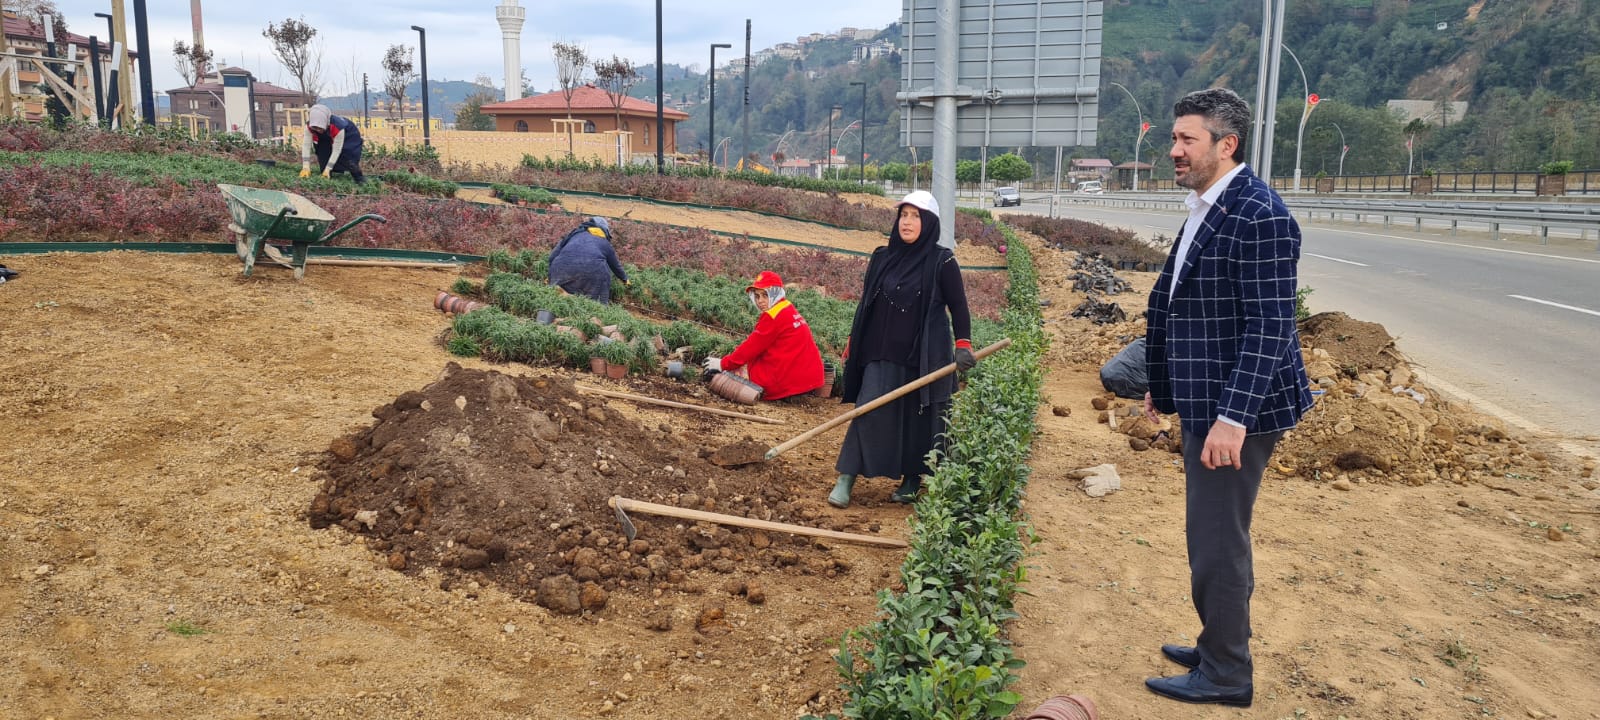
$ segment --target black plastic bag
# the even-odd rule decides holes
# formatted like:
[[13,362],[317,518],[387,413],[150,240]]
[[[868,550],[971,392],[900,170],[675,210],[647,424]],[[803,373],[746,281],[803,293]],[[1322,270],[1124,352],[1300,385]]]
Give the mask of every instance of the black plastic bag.
[[1104,388],[1122,398],[1142,400],[1148,389],[1148,376],[1146,362],[1145,338],[1140,337],[1128,345],[1102,367],[1100,377]]

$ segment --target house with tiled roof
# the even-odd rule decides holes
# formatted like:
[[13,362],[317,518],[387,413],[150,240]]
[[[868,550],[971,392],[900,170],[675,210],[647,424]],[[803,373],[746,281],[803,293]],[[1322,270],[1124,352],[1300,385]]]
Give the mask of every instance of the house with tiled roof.
[[[300,112],[314,103],[314,98],[298,91],[255,80],[246,69],[235,67],[227,67],[218,72],[223,77],[250,78],[250,84],[254,137],[259,138],[278,137],[291,125],[298,127],[301,120]],[[218,132],[242,132],[244,128],[232,127],[226,119],[223,79],[214,76],[191,86],[167,90],[171,103],[171,110],[174,115],[197,115],[204,118],[198,122],[200,128]]]
[[[480,111],[495,118],[496,130],[502,132],[562,132],[569,116],[583,133],[620,131],[632,133],[632,153],[653,153],[656,147],[656,105],[633,97],[625,97],[619,113],[607,91],[586,83],[572,92],[570,112],[566,96],[559,90],[515,100],[483,105]],[[687,113],[666,107],[663,112],[665,152],[674,154],[676,142],[676,124],[689,118]]]

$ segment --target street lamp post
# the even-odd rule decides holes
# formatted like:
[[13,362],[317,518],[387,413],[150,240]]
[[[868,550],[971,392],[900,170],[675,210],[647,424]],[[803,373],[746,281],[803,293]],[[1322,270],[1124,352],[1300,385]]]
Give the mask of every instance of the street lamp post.
[[1139,148],[1145,133],[1150,127],[1142,120],[1142,111],[1135,96],[1122,84],[1115,82],[1107,83],[1123,90],[1134,103],[1139,122],[1139,131],[1136,138],[1135,144],[1132,191],[1138,192],[1138,166]]
[[1341,152],[1339,158],[1338,175],[1342,177],[1343,173],[1343,164],[1345,156],[1349,149],[1349,147],[1341,127],[1336,123],[1331,123],[1334,128],[1338,131],[1341,138]]
[[833,159],[836,153],[833,132],[832,134],[834,116],[842,111],[842,106],[835,104],[830,109],[828,120],[828,133],[827,137],[828,141],[827,153],[828,169],[831,176],[834,168]]
[[[709,120],[708,137],[716,144],[715,127],[715,53],[718,48],[730,49],[732,44],[724,43],[711,43],[710,48],[709,93]],[[711,163],[714,168],[715,145],[713,147]]]
[[1302,115],[1299,125],[1296,144],[1296,157],[1293,180],[1293,190],[1298,193],[1301,189],[1301,162],[1304,130],[1310,113],[1320,99],[1316,96],[1310,93],[1308,80],[1302,65],[1293,51],[1284,44],[1279,43],[1280,47],[1289,54],[1294,61],[1302,76],[1304,93],[1302,97],[1304,104]]
[[422,126],[425,146],[431,146],[430,131],[429,104],[429,96],[425,29],[419,26],[414,25],[410,27],[419,33],[419,48],[421,63]]
[[[860,125],[860,120],[857,120],[850,123],[840,131],[835,146],[842,146],[843,139],[851,129],[856,128]],[[830,168],[832,165],[832,161],[830,156]],[[837,173],[834,174],[837,180]]]
[[859,184],[864,185],[865,179],[865,134],[867,87],[865,82],[850,82],[849,86],[861,86],[862,90],[862,106],[861,125],[858,134],[860,138],[860,167]]

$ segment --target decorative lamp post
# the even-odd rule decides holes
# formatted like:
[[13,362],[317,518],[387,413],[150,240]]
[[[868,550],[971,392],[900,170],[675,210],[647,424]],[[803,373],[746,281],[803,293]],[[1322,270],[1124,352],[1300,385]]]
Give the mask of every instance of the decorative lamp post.
[[1139,122],[1139,130],[1135,144],[1132,191],[1138,192],[1138,167],[1139,147],[1150,126],[1142,119],[1142,111],[1135,96],[1122,84],[1115,82],[1109,82],[1108,84],[1123,90],[1134,103]]
[[[709,121],[708,136],[714,143],[716,142],[715,129],[715,74],[716,70],[715,57],[717,48],[730,49],[732,44],[724,43],[711,43],[710,48],[709,93]],[[715,145],[712,152],[711,164],[715,167]]]
[[1343,164],[1345,156],[1350,148],[1340,127],[1337,123],[1331,123],[1334,128],[1338,131],[1341,138],[1341,152],[1339,158],[1338,175],[1343,177]]
[[1310,114],[1320,100],[1319,96],[1310,92],[1307,77],[1302,65],[1293,51],[1281,42],[1280,47],[1287,52],[1294,61],[1302,76],[1304,94],[1303,95],[1304,104],[1296,142],[1296,157],[1293,181],[1293,190],[1298,193],[1301,189],[1301,161],[1304,130]]
[[865,82],[850,82],[849,86],[861,86],[862,90],[862,113],[860,122],[861,124],[858,134],[860,138],[860,167],[859,184],[864,185],[865,179],[865,161],[866,157],[865,148],[865,135],[867,87]]

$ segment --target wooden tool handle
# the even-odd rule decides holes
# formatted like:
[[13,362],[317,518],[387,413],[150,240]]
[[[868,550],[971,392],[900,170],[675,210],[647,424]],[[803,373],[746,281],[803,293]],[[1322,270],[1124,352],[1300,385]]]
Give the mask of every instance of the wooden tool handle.
[[[950,363],[850,411],[840,415],[815,428],[770,449],[765,456],[765,460],[770,460],[782,453],[820,434],[854,418],[878,408],[955,371],[958,366],[954,363]],[[975,359],[981,359],[1010,345],[1011,341],[1008,337],[1003,339],[974,353]]]
[[615,398],[628,400],[674,408],[698,411],[717,415],[770,424],[785,424],[782,420],[735,412],[716,408],[712,408],[656,398],[613,391],[582,385],[576,385],[577,389],[582,392]]
[[909,545],[902,539],[846,533],[799,525],[767,521],[731,515],[694,510],[630,499],[613,495],[607,502],[611,507],[628,512],[637,512],[656,515],[800,535],[821,537],[850,542],[884,547],[905,548]]

